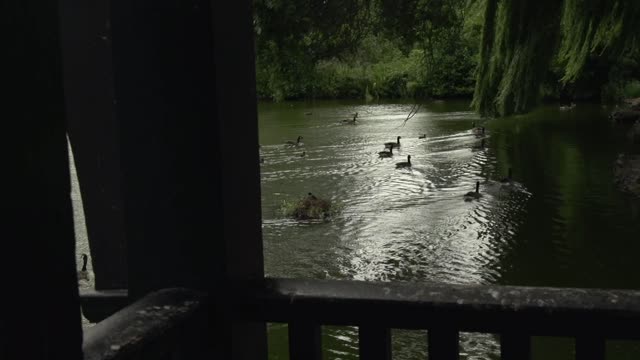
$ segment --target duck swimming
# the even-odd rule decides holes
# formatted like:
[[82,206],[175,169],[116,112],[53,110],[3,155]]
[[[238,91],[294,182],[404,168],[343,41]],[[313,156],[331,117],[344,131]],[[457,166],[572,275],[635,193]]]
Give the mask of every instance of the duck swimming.
[[407,162],[402,162],[396,163],[396,168],[404,168],[411,167],[412,165],[410,159],[411,159],[411,155],[408,155],[407,158]]
[[354,115],[352,120],[346,119],[342,120],[343,123],[347,123],[354,124],[356,123],[356,120],[358,116],[358,112],[357,111]]
[[572,102],[568,105],[562,105],[558,108],[562,111],[571,110],[576,107],[576,104]]
[[384,143],[385,148],[394,148],[392,147],[398,148],[401,146],[400,142],[401,136],[397,136],[397,141],[395,142],[388,142]]
[[425,139],[426,138],[426,134],[422,134],[424,135],[420,135],[419,138],[420,139]]
[[485,128],[486,127],[477,127],[473,129],[473,132],[478,136],[484,136],[486,131]]
[[475,121],[473,121],[472,124],[472,131],[477,134],[480,133],[484,134],[484,127],[482,126],[475,126],[477,125]]
[[285,143],[286,146],[300,146],[305,145],[299,141],[304,138],[302,136],[298,136],[296,141],[295,142],[290,140]]
[[476,184],[475,192],[469,192],[464,195],[465,201],[470,201],[476,199],[478,199],[483,195],[479,193],[479,189],[480,183],[481,182],[477,181]]
[[393,155],[393,151],[392,153],[393,148],[389,148],[389,151],[383,151],[378,153],[379,155],[379,157],[384,158],[392,157]]
[[83,264],[81,270],[79,270],[77,274],[78,280],[83,280],[88,281],[90,277],[87,268],[88,257],[86,254],[82,254]]

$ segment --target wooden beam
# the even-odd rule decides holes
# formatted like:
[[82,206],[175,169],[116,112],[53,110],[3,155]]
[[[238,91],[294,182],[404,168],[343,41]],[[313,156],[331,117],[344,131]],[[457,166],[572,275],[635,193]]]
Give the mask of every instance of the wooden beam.
[[323,325],[342,325],[351,326],[372,322],[373,315],[377,326],[393,328],[422,329],[444,327],[464,332],[477,332],[503,334],[516,332],[520,335],[539,336],[573,336],[596,333],[599,339],[640,339],[640,328],[636,325],[640,320],[640,290],[616,290],[528,287],[488,285],[460,285],[433,283],[380,283],[357,281],[282,279],[266,279],[262,283],[250,284],[239,284],[231,291],[235,297],[229,300],[233,305],[235,315],[248,319],[276,322],[302,321],[319,323]]
[[130,304],[127,290],[123,289],[117,289],[119,290],[85,291],[81,291],[80,296],[80,301],[82,308],[82,313],[90,322],[95,323],[99,322],[110,316]]
[[[156,289],[179,286],[209,291],[212,299],[210,337],[221,358],[244,359],[267,358],[265,322],[249,323],[231,317],[225,298],[229,296],[226,285],[229,281],[263,279],[260,194],[251,1],[216,2],[207,0],[114,0],[111,5],[115,99],[121,149],[125,225],[128,253],[129,294],[134,300]],[[235,140],[241,138],[244,146],[237,147]]]
[[372,325],[361,325],[358,330],[359,338],[359,358],[363,360],[392,360],[392,348],[391,344],[392,338],[390,329],[384,327]]
[[290,360],[322,360],[322,343],[321,339],[322,331],[321,326],[317,324],[300,322],[294,321],[288,324],[289,356]]
[[[151,293],[86,330],[83,346],[85,360],[98,360],[109,359],[118,360],[141,359],[197,359],[200,352],[199,348],[208,346],[199,333],[202,327],[203,316],[206,309],[206,301],[204,293],[188,289],[173,288],[161,290]],[[194,338],[201,341],[194,342]]]
[[[225,357],[235,359],[267,359],[266,323],[262,321],[244,321],[235,316],[228,305],[229,294],[218,285],[241,281],[262,281],[264,276],[261,208],[257,103],[255,88],[255,68],[253,14],[251,0],[232,1],[209,1],[213,21],[211,30],[213,34],[214,56],[211,64],[214,69],[217,129],[217,146],[215,150],[219,155],[219,171],[221,202],[220,212],[223,224],[223,241],[218,243],[224,251],[215,258],[219,267],[217,274],[218,281],[212,285],[212,293],[218,293],[215,304],[216,314],[224,314],[225,322],[219,324],[218,334],[226,334],[230,337],[216,336],[219,346],[225,349]],[[237,140],[242,138],[242,146],[238,146]],[[212,323],[218,318],[211,318]]]

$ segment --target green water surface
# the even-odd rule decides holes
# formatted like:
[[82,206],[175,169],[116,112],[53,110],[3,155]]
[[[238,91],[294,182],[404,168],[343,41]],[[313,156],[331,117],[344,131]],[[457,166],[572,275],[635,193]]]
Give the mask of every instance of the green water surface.
[[[403,125],[412,103],[373,104],[323,101],[309,102],[263,103],[259,105],[260,151],[264,160],[261,170],[265,271],[268,276],[305,278],[386,281],[640,289],[640,275],[636,260],[640,250],[640,203],[617,189],[613,182],[613,164],[617,155],[628,147],[623,130],[606,121],[609,110],[598,105],[580,104],[571,111],[562,111],[556,106],[545,106],[528,115],[483,121],[470,111],[467,102],[432,102],[423,104],[418,114]],[[340,210],[329,223],[299,222],[282,216],[282,203],[294,201],[309,192],[332,201]],[[327,359],[357,359],[357,328],[323,328],[324,353]],[[394,359],[424,359],[426,355],[426,333],[398,330],[393,332]],[[490,334],[462,334],[461,339],[461,359],[493,359],[500,350],[495,336]],[[572,340],[535,338],[533,354],[536,359],[572,358]],[[270,359],[287,359],[286,325],[270,324]],[[609,342],[610,359],[640,358],[635,345]],[[385,142],[393,141],[401,135],[401,146],[389,160],[378,156]],[[474,189],[475,182],[480,180],[481,199],[464,202],[464,194]],[[511,167],[514,183],[506,187],[500,181]],[[411,154],[411,169],[396,169],[394,163],[404,161]],[[473,121],[486,127],[484,137],[471,131]],[[302,136],[302,146],[285,147],[284,142]],[[351,118],[356,111],[359,115],[357,125],[342,124],[341,120]]]

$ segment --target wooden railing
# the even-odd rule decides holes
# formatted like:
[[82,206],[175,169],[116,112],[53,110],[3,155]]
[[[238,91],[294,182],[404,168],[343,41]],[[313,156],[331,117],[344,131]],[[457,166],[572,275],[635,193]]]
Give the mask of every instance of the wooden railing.
[[360,359],[391,359],[390,329],[428,329],[429,360],[458,359],[458,332],[476,332],[500,334],[502,359],[530,359],[530,336],[566,336],[576,338],[576,359],[605,359],[605,339],[640,339],[640,291],[468,285],[392,283],[376,283],[352,281],[334,281],[279,279],[266,279],[264,286],[246,286],[233,292],[241,295],[233,302],[237,316],[250,320],[289,323],[290,359],[320,359],[320,325],[346,325],[359,327]]
[[[321,327],[325,325],[358,326],[360,359],[391,359],[391,329],[427,329],[429,360],[458,359],[460,331],[499,334],[502,359],[529,359],[531,354],[531,336],[553,336],[572,337],[576,339],[576,359],[605,359],[605,339],[640,339],[640,291],[468,285],[395,283],[283,279],[265,279],[263,283],[235,284],[226,290],[230,296],[213,304],[232,310],[231,317],[239,321],[288,323],[290,359],[318,360],[322,358]],[[88,359],[129,359],[133,349],[139,351],[150,344],[157,346],[177,343],[170,337],[185,333],[168,331],[179,327],[185,329],[185,323],[206,327],[206,320],[195,322],[203,303],[203,295],[189,290],[170,289],[152,294],[122,310],[90,329],[85,345],[85,352],[89,351]],[[150,309],[172,309],[169,316],[153,316]],[[134,331],[122,331],[132,324],[145,324]],[[191,305],[179,310],[187,302]]]
[[[112,359],[123,360],[134,359],[138,360],[149,359],[160,360],[195,359],[206,344],[205,335],[200,330],[207,327],[207,320],[204,294],[193,290],[176,288],[157,291],[122,309],[84,331],[83,351],[85,360],[105,360]],[[84,307],[97,308],[104,312],[109,298],[115,307],[126,300],[122,295],[114,293],[109,296],[99,296],[91,295],[89,299],[83,299]]]

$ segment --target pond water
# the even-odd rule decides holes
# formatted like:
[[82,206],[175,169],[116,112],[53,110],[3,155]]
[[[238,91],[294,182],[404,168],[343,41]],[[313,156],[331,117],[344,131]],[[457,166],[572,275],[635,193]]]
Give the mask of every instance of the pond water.
[[[617,190],[613,183],[613,164],[617,155],[627,147],[624,133],[605,118],[611,109],[581,104],[571,111],[560,111],[557,106],[545,106],[528,115],[483,121],[470,111],[467,102],[446,101],[423,104],[416,116],[404,123],[412,103],[371,104],[327,101],[323,102],[260,103],[259,108],[262,182],[263,231],[266,275],[280,277],[390,281],[640,289],[640,275],[635,257],[640,253],[640,202]],[[340,211],[328,222],[298,222],[282,215],[283,203],[295,201],[308,193],[330,200]],[[325,328],[324,339],[326,359],[357,359],[357,330],[350,328]],[[394,331],[394,359],[425,359],[426,337],[424,332]],[[500,347],[492,335],[464,334],[461,339],[461,358],[472,359],[494,358]],[[543,359],[571,357],[571,343],[565,340],[536,338],[533,357]],[[270,358],[286,359],[286,326],[273,323],[270,327]],[[609,348],[614,358],[628,358],[621,353],[639,354],[635,345],[612,343]],[[395,141],[401,135],[401,145],[392,158],[378,158],[385,142]],[[474,190],[476,181],[480,181],[481,199],[465,202],[463,194]],[[303,146],[285,147],[284,142],[302,136]],[[406,161],[411,154],[411,169],[396,169],[395,162]],[[474,121],[487,129],[483,137],[471,130]],[[505,186],[500,182],[512,168],[513,184]],[[341,123],[358,112],[357,125]]]

